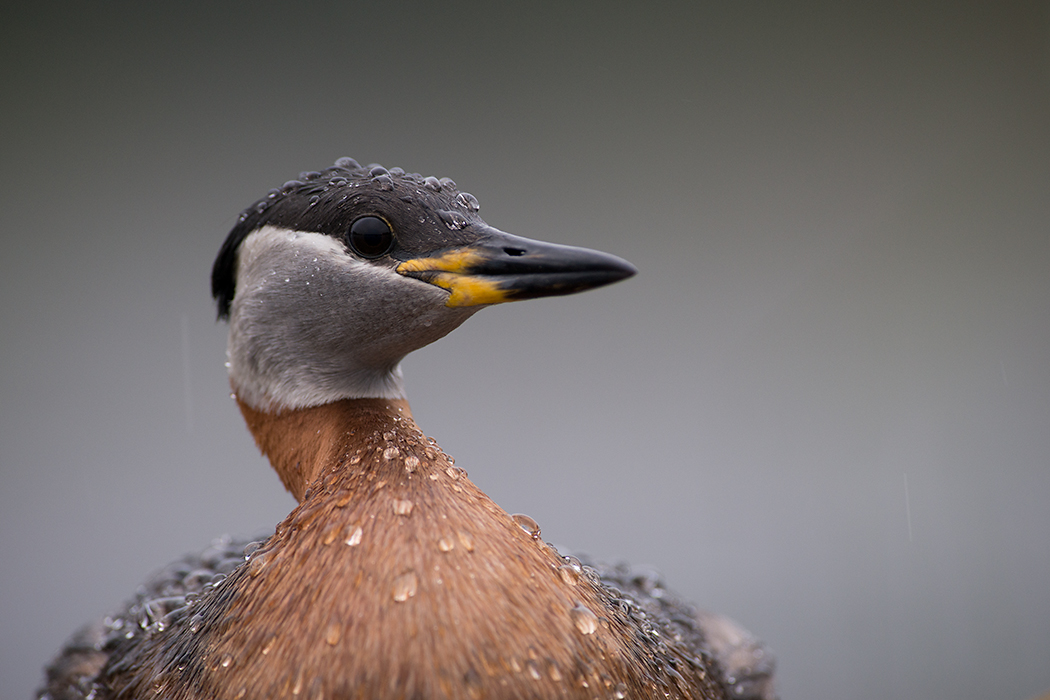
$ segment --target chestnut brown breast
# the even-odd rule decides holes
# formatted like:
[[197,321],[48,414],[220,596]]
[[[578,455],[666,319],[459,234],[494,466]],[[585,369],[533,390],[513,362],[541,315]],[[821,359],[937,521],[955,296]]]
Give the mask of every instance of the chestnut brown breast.
[[206,698],[565,698],[622,697],[722,698],[722,693],[694,652],[648,628],[614,594],[527,531],[479,490],[440,448],[417,429],[405,401],[359,399],[273,415],[241,406],[257,440],[300,503],[266,542],[224,582],[193,603],[186,616],[114,657],[102,675],[110,692],[123,697]]

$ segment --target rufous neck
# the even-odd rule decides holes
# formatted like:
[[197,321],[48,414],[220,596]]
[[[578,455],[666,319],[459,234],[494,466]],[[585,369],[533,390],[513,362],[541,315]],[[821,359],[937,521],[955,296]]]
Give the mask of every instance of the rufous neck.
[[285,486],[301,503],[310,485],[325,468],[337,465],[354,446],[377,432],[382,433],[393,428],[418,430],[414,423],[408,401],[403,399],[346,399],[315,407],[269,412],[253,408],[238,398],[237,402],[248,426],[261,452],[266,455]]

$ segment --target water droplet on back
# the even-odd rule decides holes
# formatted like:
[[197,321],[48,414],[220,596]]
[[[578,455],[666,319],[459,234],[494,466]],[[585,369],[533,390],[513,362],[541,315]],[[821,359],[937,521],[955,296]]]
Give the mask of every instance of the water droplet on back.
[[454,549],[455,543],[451,538],[447,537],[442,537],[438,542],[438,547],[440,551],[444,552],[448,552]]
[[441,188],[439,181],[435,176],[429,176],[424,179],[424,185],[429,189],[435,191],[439,191]]
[[349,157],[340,157],[335,162],[335,166],[347,169],[354,170],[361,168],[360,164],[353,158]]
[[331,623],[326,630],[325,641],[329,646],[335,646],[339,641],[341,637],[341,627],[336,623]]
[[412,473],[418,468],[420,464],[420,460],[414,455],[410,455],[405,458],[404,463],[405,468],[407,472]]
[[574,586],[578,584],[581,577],[580,570],[570,565],[563,565],[557,570],[562,581],[568,585]]
[[593,634],[597,630],[598,624],[598,618],[592,611],[581,603],[577,603],[575,607],[570,610],[570,616],[578,630],[585,635]]
[[417,591],[418,580],[415,573],[410,571],[397,577],[394,581],[392,589],[392,593],[394,601],[399,602],[404,602],[415,595]]
[[268,563],[271,555],[269,552],[258,552],[249,560],[248,567],[248,573],[251,578],[256,578],[261,574]]
[[396,515],[409,516],[414,508],[414,504],[411,500],[405,499],[395,499],[392,504],[393,506],[393,510]]
[[472,536],[468,533],[464,531],[459,531],[457,534],[459,540],[461,544],[468,552],[472,552],[474,549],[474,544]]
[[616,685],[613,696],[618,700],[624,700],[627,696],[627,688],[625,683],[621,682]]
[[384,459],[389,460],[393,459],[399,455],[399,449],[396,447],[389,447],[384,450],[383,455]]
[[541,531],[539,526],[534,519],[527,515],[518,513],[511,516],[512,519],[535,540],[539,539],[541,535]]

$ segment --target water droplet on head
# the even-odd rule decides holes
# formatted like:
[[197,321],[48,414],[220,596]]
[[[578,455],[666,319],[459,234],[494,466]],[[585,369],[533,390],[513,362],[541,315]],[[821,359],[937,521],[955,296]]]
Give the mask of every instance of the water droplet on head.
[[231,655],[226,655],[221,662],[221,666],[224,668],[228,668],[232,665],[233,659]]
[[627,696],[627,688],[625,683],[622,682],[617,684],[614,690],[613,696],[618,700],[624,700]]
[[394,183],[390,175],[385,175],[385,174],[374,178],[373,180],[379,188],[380,190],[387,191],[393,190]]
[[468,225],[467,219],[460,213],[455,211],[439,210],[438,214],[441,219],[450,230],[460,230]]
[[441,188],[439,181],[435,176],[429,176],[424,179],[424,185],[429,189],[435,191],[439,191]]
[[447,475],[454,480],[459,480],[466,477],[467,473],[465,469],[451,466],[445,469]]
[[392,504],[393,506],[393,510],[396,515],[409,516],[414,508],[414,504],[411,500],[405,499],[395,499]]
[[395,602],[404,602],[415,595],[417,591],[418,580],[415,573],[410,571],[396,578],[393,583],[392,592],[393,598]]
[[384,450],[383,455],[384,459],[389,460],[393,459],[399,455],[399,449],[396,447],[389,447]]
[[316,194],[311,196],[308,200],[308,205],[312,207],[318,203],[320,199],[319,195],[316,195]]
[[335,161],[334,165],[342,168],[354,170],[361,168],[360,164],[354,159],[350,157],[340,157]]
[[570,616],[578,630],[585,635],[593,634],[597,630],[598,624],[598,618],[592,611],[581,603],[577,603],[575,607],[570,610]]
[[345,544],[349,546],[356,546],[361,543],[363,536],[363,530],[360,526],[354,525],[349,525],[346,530],[346,535]]
[[455,543],[451,538],[447,537],[442,537],[438,542],[438,547],[440,551],[444,552],[448,552],[454,549]]
[[371,164],[369,167],[369,174],[372,178],[376,178],[381,176],[385,176],[389,174],[389,171],[384,167],[378,164]]
[[455,190],[457,187],[456,183],[449,177],[443,177],[439,179],[439,184],[443,187],[448,189]]
[[537,680],[541,679],[541,675],[538,666],[535,661],[529,661],[526,666],[526,669],[528,673],[533,679]]
[[475,196],[469,193],[461,192],[457,196],[455,201],[457,205],[471,212],[478,212],[481,206]]
[[407,472],[411,473],[415,471],[420,465],[420,460],[415,455],[410,455],[405,458],[404,463],[405,468]]
[[511,516],[512,519],[535,540],[539,539],[541,535],[541,531],[539,526],[534,519],[527,515],[518,513]]

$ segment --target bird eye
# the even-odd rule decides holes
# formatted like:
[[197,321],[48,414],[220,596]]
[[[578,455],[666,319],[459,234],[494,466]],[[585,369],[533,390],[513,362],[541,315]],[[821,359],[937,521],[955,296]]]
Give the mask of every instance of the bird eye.
[[386,221],[376,216],[365,216],[355,220],[350,226],[348,238],[350,246],[355,253],[366,258],[375,258],[383,255],[391,250],[394,240],[393,231]]

